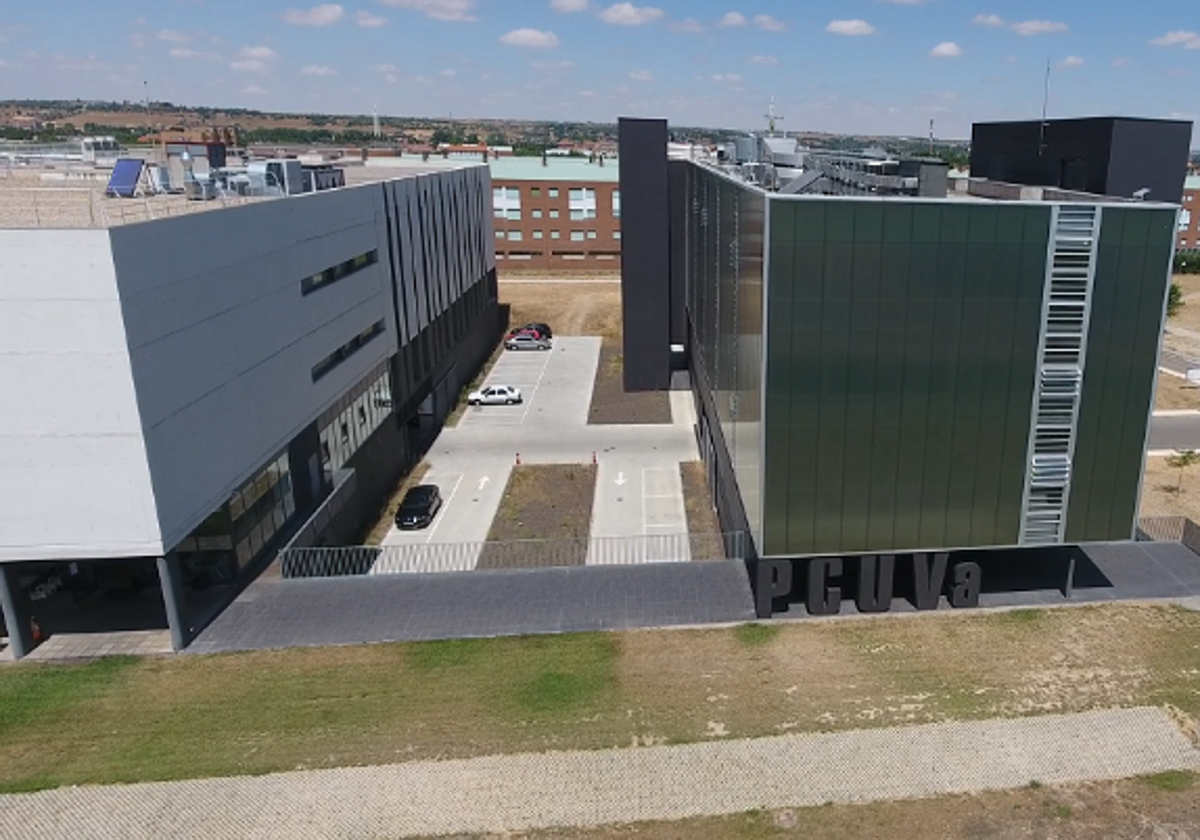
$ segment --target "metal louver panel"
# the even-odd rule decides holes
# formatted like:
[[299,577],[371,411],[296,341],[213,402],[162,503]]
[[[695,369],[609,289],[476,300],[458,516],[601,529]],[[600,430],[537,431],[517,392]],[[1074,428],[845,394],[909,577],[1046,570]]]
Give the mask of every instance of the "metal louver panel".
[[1086,342],[1101,216],[1100,208],[1092,205],[1057,206],[1052,212],[1050,248],[1039,345],[1038,370],[1029,445],[1021,525],[1020,542],[1024,545],[1060,544],[1064,538],[1086,349]]

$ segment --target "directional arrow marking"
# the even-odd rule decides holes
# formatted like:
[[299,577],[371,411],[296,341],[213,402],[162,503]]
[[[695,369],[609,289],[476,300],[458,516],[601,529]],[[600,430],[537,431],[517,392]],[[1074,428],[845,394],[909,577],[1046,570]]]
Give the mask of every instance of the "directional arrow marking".
[[479,491],[482,491],[490,481],[490,477],[484,476],[480,481],[478,487]]
[[615,482],[618,486],[622,486],[626,483],[626,479],[623,472],[620,472]]

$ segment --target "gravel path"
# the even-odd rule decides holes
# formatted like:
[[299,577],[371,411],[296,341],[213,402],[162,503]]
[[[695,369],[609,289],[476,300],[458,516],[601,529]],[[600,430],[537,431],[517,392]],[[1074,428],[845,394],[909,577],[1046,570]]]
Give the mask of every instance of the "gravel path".
[[950,793],[1021,787],[1034,780],[1048,784],[1123,778],[1175,769],[1200,769],[1200,755],[1163,710],[1154,707],[1051,716],[718,742],[682,746],[505,756],[376,767],[298,772],[266,776],[105,787],[68,788],[34,794],[0,796],[0,838],[91,838],[382,838],[664,820],[774,808],[921,797]]

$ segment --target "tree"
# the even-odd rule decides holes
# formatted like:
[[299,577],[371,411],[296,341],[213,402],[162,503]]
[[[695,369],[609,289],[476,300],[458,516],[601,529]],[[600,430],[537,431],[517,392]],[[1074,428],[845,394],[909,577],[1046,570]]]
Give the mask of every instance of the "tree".
[[1184,305],[1183,297],[1181,288],[1178,283],[1172,282],[1169,289],[1167,305],[1167,316],[1172,317],[1178,314],[1181,309]]
[[1176,450],[1175,454],[1167,457],[1166,464],[1170,468],[1179,470],[1179,476],[1177,486],[1174,491],[1178,494],[1182,491],[1182,483],[1185,470],[1200,461],[1200,453],[1195,450],[1186,449],[1184,450]]

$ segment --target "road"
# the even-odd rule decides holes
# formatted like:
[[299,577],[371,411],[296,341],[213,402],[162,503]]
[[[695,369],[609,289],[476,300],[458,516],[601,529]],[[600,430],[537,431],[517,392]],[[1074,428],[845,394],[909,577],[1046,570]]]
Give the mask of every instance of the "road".
[[1148,450],[1153,451],[1180,449],[1200,449],[1200,413],[1192,414],[1166,414],[1158,413],[1151,420]]

